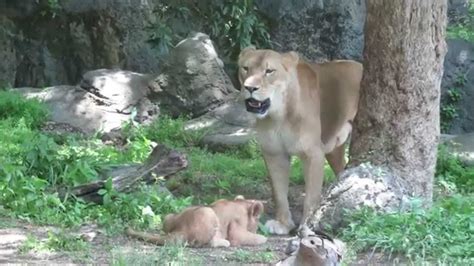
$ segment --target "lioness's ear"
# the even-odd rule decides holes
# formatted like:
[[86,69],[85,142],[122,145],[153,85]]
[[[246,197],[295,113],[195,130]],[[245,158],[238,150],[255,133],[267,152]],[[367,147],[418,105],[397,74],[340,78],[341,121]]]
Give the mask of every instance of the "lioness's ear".
[[256,49],[256,47],[252,45],[251,45],[247,47],[242,50],[241,51],[239,55],[239,59],[245,55],[245,54],[249,52],[257,50]]
[[250,207],[250,212],[251,216],[256,217],[260,216],[263,212],[264,210],[264,206],[262,202],[260,201],[253,201],[252,205]]
[[288,71],[288,69],[297,65],[299,60],[299,56],[297,52],[292,51],[290,52],[289,52],[282,54],[283,60],[283,65]]

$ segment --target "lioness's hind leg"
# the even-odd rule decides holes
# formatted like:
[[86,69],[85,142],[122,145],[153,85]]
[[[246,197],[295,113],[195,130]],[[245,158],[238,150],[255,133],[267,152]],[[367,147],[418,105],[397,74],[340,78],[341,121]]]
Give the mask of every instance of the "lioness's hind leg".
[[329,153],[325,156],[331,168],[337,177],[344,169],[346,164],[345,159],[345,144],[342,144]]

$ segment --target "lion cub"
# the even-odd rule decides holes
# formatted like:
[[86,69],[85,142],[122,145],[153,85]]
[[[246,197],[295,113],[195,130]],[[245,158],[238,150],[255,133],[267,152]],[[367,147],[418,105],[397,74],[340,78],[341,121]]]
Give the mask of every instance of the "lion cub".
[[192,247],[202,247],[206,246],[215,247],[223,247],[247,245],[257,245],[265,243],[267,239],[263,235],[256,234],[259,218],[263,211],[264,207],[262,202],[257,200],[250,200],[246,199],[242,196],[238,196],[233,200],[220,199],[209,206],[194,206],[186,208],[180,213],[167,215],[164,220],[163,230],[166,234],[162,235],[136,231],[132,229],[127,229],[126,234],[155,244],[162,245],[166,242],[185,241]]

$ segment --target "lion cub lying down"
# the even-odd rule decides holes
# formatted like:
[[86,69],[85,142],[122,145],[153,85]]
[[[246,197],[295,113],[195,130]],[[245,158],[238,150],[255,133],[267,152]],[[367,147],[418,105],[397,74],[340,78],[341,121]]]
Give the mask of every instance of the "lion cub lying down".
[[265,243],[267,239],[263,235],[256,234],[259,218],[263,211],[264,207],[262,201],[244,199],[244,196],[238,196],[233,200],[220,199],[209,206],[195,206],[189,207],[177,214],[170,214],[165,217],[163,229],[166,234],[162,235],[136,231],[130,228],[126,230],[127,235],[145,240],[162,246],[165,242],[186,241],[191,247],[201,247],[205,246],[214,247],[223,247],[247,245],[256,245]]

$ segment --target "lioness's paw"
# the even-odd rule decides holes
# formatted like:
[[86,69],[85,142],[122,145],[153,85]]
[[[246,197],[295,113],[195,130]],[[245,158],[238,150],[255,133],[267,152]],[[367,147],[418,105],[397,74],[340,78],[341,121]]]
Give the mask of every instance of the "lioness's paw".
[[213,247],[230,247],[230,242],[228,240],[224,239],[215,239],[211,240],[210,246]]
[[257,235],[256,239],[256,243],[254,243],[258,245],[263,244],[267,242],[267,237],[261,235]]
[[290,231],[292,228],[283,224],[280,222],[276,220],[270,220],[265,223],[265,226],[270,234],[281,235],[287,235]]

